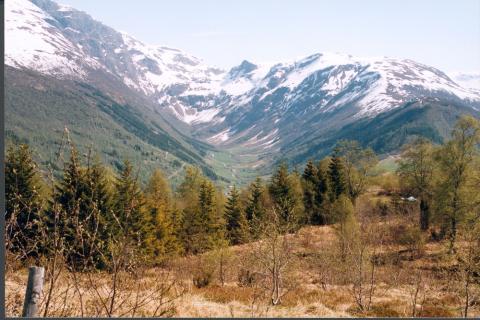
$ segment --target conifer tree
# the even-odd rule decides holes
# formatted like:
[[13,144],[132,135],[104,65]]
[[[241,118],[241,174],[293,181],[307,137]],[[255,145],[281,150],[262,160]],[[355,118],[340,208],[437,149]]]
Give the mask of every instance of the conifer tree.
[[219,245],[224,240],[225,232],[224,228],[225,222],[221,213],[217,210],[217,206],[215,194],[216,192],[212,182],[205,178],[200,185],[198,205],[198,216],[201,223],[200,234],[198,235],[201,243],[205,245],[205,250],[213,249]]
[[247,221],[249,225],[249,232],[252,237],[256,239],[260,234],[260,226],[265,217],[266,212],[265,199],[266,193],[264,189],[263,183],[260,177],[257,177],[255,181],[250,184],[248,192],[248,197],[245,206],[245,213]]
[[318,164],[316,184],[315,189],[315,205],[317,209],[316,214],[312,218],[312,224],[325,224],[329,222],[328,220],[330,200],[329,194],[330,192],[329,186],[328,171],[328,165],[329,164],[325,165],[326,161],[321,160]]
[[175,225],[172,219],[171,196],[170,188],[161,171],[158,169],[153,172],[146,189],[146,202],[150,212],[150,217],[153,230],[152,259],[156,262],[162,262],[168,257],[170,257],[176,254],[180,251],[180,245],[174,229]]
[[240,208],[239,194],[235,186],[231,190],[225,208],[225,215],[227,223],[226,227],[227,233],[227,237],[231,244],[235,245],[244,243],[248,241],[248,223],[246,219],[245,215],[241,207]]
[[[62,237],[67,261],[73,268],[80,268],[83,266],[84,252],[82,244],[79,240],[81,236],[82,227],[80,226],[83,221],[81,214],[82,194],[84,190],[85,183],[78,156],[78,152],[75,146],[71,143],[70,148],[70,160],[65,164],[62,181],[56,186],[48,214],[48,224],[51,229],[56,221],[59,233]],[[59,205],[58,217],[55,217],[56,213],[54,208]]]
[[345,179],[344,177],[342,160],[339,154],[339,149],[335,148],[333,153],[329,167],[328,173],[329,177],[331,193],[331,197],[333,201],[337,199],[340,195],[345,193],[346,191]]
[[39,192],[37,165],[33,162],[31,151],[27,145],[22,144],[16,147],[10,147],[7,152],[5,163],[5,189],[6,211],[5,215],[6,229],[7,248],[22,255],[37,255],[36,248],[32,248],[31,245],[36,242],[38,235],[38,225],[42,217],[42,207]]
[[145,207],[145,202],[143,194],[140,189],[136,178],[133,172],[133,168],[129,161],[125,159],[124,166],[116,183],[114,213],[114,218],[117,222],[116,227],[113,231],[113,236],[122,236],[130,240],[130,242],[134,249],[142,248],[142,253],[147,253],[151,252],[153,238],[152,229],[152,225]]
[[301,204],[302,198],[301,191],[299,195],[300,187],[297,178],[293,173],[291,177],[288,173],[288,167],[286,163],[282,163],[272,177],[269,189],[273,201],[279,212],[280,217],[282,218],[283,222],[293,225],[300,222],[302,210],[299,205]]
[[303,201],[306,215],[308,223],[312,223],[315,219],[318,209],[316,200],[317,196],[316,194],[317,192],[316,188],[318,184],[318,174],[317,169],[312,160],[309,160],[306,165],[302,176],[303,192]]
[[[112,231],[108,222],[112,215],[113,211],[112,193],[105,176],[105,169],[97,157],[92,165],[87,167],[84,171],[82,182],[82,191],[80,207],[80,216],[81,236],[85,258],[90,259],[93,264],[102,269],[105,263],[104,256],[108,234]],[[89,262],[85,261],[86,265]]]
[[187,253],[196,253],[200,252],[202,243],[200,243],[198,238],[200,234],[204,233],[204,227],[198,212],[199,212],[199,205],[198,205],[200,185],[205,178],[196,167],[186,167],[184,178],[177,190],[178,203],[180,207],[178,210],[181,214],[181,218],[179,222],[181,225],[181,230],[179,233],[181,237],[183,247]]
[[258,220],[256,221],[262,220],[265,214],[265,210],[262,197],[263,197],[263,192],[262,187],[263,183],[260,177],[257,177],[255,181],[250,185],[250,193],[248,201],[246,208],[246,217],[249,223],[253,221]]

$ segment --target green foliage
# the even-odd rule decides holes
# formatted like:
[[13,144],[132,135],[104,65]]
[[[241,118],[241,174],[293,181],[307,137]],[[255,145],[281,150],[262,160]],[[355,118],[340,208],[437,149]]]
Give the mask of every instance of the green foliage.
[[178,225],[177,211],[172,208],[171,190],[160,169],[156,169],[152,174],[145,191],[146,203],[150,213],[150,219],[152,226],[153,239],[152,240],[152,260],[156,263],[162,263],[167,259],[182,252],[182,247],[177,235],[176,229]]
[[40,186],[36,163],[32,160],[32,153],[27,145],[22,144],[17,146],[12,146],[8,149],[5,161],[5,189],[6,209],[5,216],[6,226],[7,248],[13,252],[20,253],[21,257],[35,255],[35,249],[30,246],[38,241],[38,226],[43,214],[39,188]]
[[130,240],[129,243],[133,251],[136,250],[147,252],[151,252],[155,240],[152,231],[153,226],[146,207],[144,196],[138,184],[136,176],[133,171],[133,167],[129,161],[125,160],[123,169],[117,179],[115,187],[115,195],[114,212],[113,217],[115,221],[110,221],[113,226],[111,234],[115,237],[123,237]]
[[415,196],[420,199],[420,226],[421,230],[426,230],[429,228],[431,199],[433,195],[433,181],[435,166],[433,156],[434,148],[428,140],[421,138],[416,140],[411,144],[407,145],[404,149],[397,171],[401,178],[404,186],[411,193]]
[[450,252],[454,252],[458,224],[464,220],[466,214],[471,208],[472,203],[475,203],[475,199],[478,195],[477,191],[471,188],[471,180],[474,175],[474,171],[479,169],[473,167],[475,158],[478,156],[478,145],[480,142],[480,124],[478,120],[470,116],[463,116],[458,121],[452,133],[452,139],[442,146],[436,154],[436,159],[438,163],[440,175],[435,197],[436,201],[436,212],[437,216],[442,222],[442,227],[448,234],[450,241]]
[[332,202],[339,198],[340,195],[346,192],[346,187],[344,173],[344,167],[342,159],[339,153],[339,148],[335,148],[333,153],[329,164],[328,173],[330,185],[331,196]]
[[303,188],[303,199],[305,214],[309,222],[313,221],[319,209],[317,205],[318,204],[316,200],[317,196],[317,187],[319,183],[319,179],[318,170],[313,161],[309,160],[306,165],[302,176]]
[[183,209],[182,232],[182,237],[186,252],[196,254],[216,247],[224,239],[225,233],[225,221],[223,215],[223,203],[220,207],[220,196],[211,181],[202,176],[198,168],[190,167],[185,171],[185,176],[177,191],[180,198]]
[[359,235],[360,229],[358,223],[354,214],[354,210],[353,205],[351,201],[348,196],[341,194],[333,204],[332,210],[336,222],[338,222],[335,229],[337,236],[339,240],[339,246],[340,254],[342,261],[345,261],[349,252],[358,242],[360,234]]
[[260,223],[264,219],[266,210],[266,200],[267,192],[264,191],[264,187],[261,178],[257,177],[255,181],[250,185],[249,189],[249,193],[245,210],[246,216],[252,236],[257,237],[258,233],[257,227]]
[[338,142],[335,152],[342,157],[343,163],[343,174],[345,182],[346,191],[354,204],[358,197],[366,191],[367,183],[367,179],[370,172],[376,165],[379,162],[371,148],[362,149],[358,141],[351,140],[342,140]]
[[239,198],[239,194],[235,186],[230,190],[230,191],[225,208],[227,238],[232,245],[241,244],[247,242],[249,237],[249,226],[247,220],[243,211],[240,204]]
[[288,167],[286,163],[282,163],[275,172],[272,177],[269,187],[270,194],[274,205],[278,211],[279,216],[284,223],[292,225],[296,225],[301,222],[303,211],[302,197],[303,197],[301,189],[300,180],[296,173],[288,174]]

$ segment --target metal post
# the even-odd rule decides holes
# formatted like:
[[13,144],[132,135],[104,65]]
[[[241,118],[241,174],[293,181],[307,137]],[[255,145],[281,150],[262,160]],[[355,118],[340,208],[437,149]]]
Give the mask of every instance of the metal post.
[[22,317],[36,317],[38,306],[43,288],[44,276],[44,267],[36,267],[34,266],[29,268],[29,272],[27,285],[24,303]]

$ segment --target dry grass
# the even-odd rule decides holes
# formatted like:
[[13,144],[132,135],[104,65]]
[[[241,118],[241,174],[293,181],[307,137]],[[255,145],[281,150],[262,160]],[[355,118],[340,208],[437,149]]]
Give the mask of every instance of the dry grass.
[[[415,213],[408,215],[390,215],[386,217],[370,216],[370,220],[386,237],[383,246],[377,250],[378,262],[376,278],[377,284],[369,310],[361,310],[353,298],[351,285],[344,283],[339,261],[335,260],[336,236],[334,229],[329,226],[309,226],[302,229],[295,235],[288,235],[293,246],[296,259],[291,276],[295,281],[295,286],[283,297],[280,305],[270,306],[268,292],[259,293],[258,288],[238,286],[237,282],[240,268],[248,265],[247,255],[252,248],[251,244],[232,247],[232,257],[227,263],[226,284],[221,286],[217,274],[209,286],[199,289],[192,284],[192,271],[203,261],[198,257],[177,258],[170,266],[178,283],[174,290],[184,289],[186,293],[173,302],[172,315],[180,317],[347,317],[355,316],[406,317],[412,316],[412,293],[415,289],[412,275],[421,274],[425,286],[417,302],[417,316],[432,317],[460,316],[462,302],[458,288],[444,273],[456,262],[445,255],[446,247],[444,243],[426,241],[420,254],[412,254],[407,245],[395,241],[399,232],[403,232],[418,219]],[[128,296],[129,291],[136,290],[145,296],[158,283],[157,275],[165,270],[147,270],[140,279],[130,278],[122,283],[123,302],[114,315],[132,316],[128,311],[134,302],[135,295]],[[73,288],[71,278],[65,273],[59,281],[56,298],[50,316],[80,316],[78,293]],[[20,316],[27,275],[25,268],[14,272],[10,270],[6,275],[6,310],[8,316]],[[99,299],[89,288],[88,279],[84,275],[79,282],[84,301],[84,316],[98,315]],[[358,206],[359,214],[372,214],[369,195],[359,198]],[[135,312],[136,316],[150,316],[156,304],[151,301]],[[95,282],[99,287],[108,286],[109,276],[104,273],[96,274]],[[480,317],[479,304],[471,307],[469,316]]]

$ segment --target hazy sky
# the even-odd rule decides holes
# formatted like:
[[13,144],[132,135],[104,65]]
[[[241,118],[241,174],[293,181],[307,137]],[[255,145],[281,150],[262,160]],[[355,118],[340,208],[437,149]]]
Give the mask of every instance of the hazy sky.
[[359,56],[386,56],[412,59],[441,69],[448,72],[480,72],[480,0],[428,0],[416,1],[412,0],[392,1],[379,0],[345,1],[297,0],[244,0],[240,1],[218,0],[172,0],[168,1],[152,0],[121,1],[105,0],[57,0],[59,2],[87,12],[95,18],[118,30],[124,31],[146,43],[166,45],[182,49],[214,65],[230,68],[245,59],[255,62],[287,59],[324,51],[348,53]]

